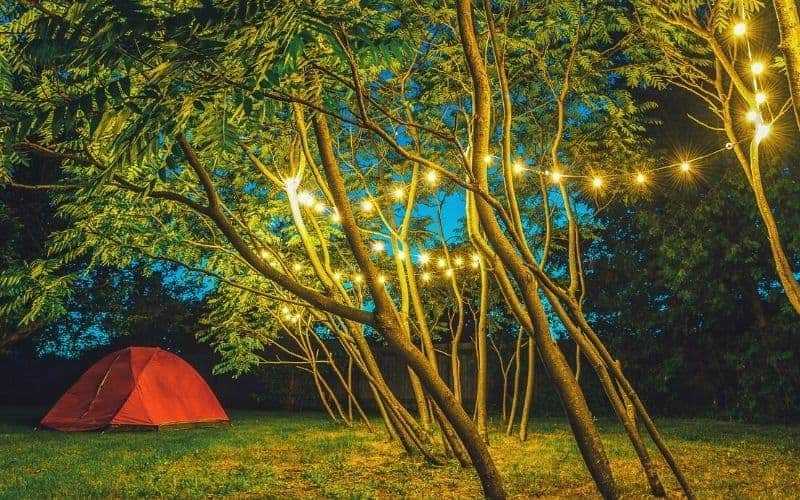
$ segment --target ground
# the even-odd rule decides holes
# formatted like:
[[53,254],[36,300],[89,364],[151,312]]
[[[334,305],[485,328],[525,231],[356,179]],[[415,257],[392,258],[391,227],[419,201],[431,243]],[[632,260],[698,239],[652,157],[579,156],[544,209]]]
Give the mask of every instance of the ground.
[[[404,456],[394,444],[386,442],[382,431],[372,435],[363,427],[343,428],[319,415],[297,415],[251,412],[232,412],[232,426],[220,428],[128,433],[63,433],[33,429],[35,411],[19,409],[0,409],[0,498],[89,497],[191,497],[210,496],[257,497],[478,497],[481,489],[474,473],[454,465],[434,468],[415,458]],[[666,420],[660,420],[661,428],[700,498],[800,498],[800,427],[760,426],[709,420]],[[565,423],[557,418],[532,421],[532,432],[526,444],[497,432],[491,435],[492,451],[512,497],[597,496]],[[647,497],[647,487],[634,455],[620,428],[611,422],[599,422],[619,486],[627,498]],[[673,496],[679,492],[664,466],[661,474]]]

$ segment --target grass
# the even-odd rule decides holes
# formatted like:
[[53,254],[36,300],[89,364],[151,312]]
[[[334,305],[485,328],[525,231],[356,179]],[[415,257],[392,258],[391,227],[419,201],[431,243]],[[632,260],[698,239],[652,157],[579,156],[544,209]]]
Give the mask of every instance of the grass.
[[[432,468],[417,458],[404,456],[394,444],[387,442],[381,433],[371,435],[363,427],[343,428],[318,415],[297,415],[234,411],[232,427],[136,433],[62,433],[33,429],[35,411],[21,409],[0,409],[0,498],[89,497],[312,497],[381,498],[402,496],[421,497],[480,497],[480,486],[474,473],[454,465]],[[800,427],[760,426],[708,420],[662,420],[660,426],[700,498],[800,498]],[[491,437],[493,453],[511,496],[588,497],[597,496],[566,425],[558,419],[532,421],[532,433],[526,444],[496,432]],[[647,497],[648,489],[635,457],[619,426],[603,421],[600,426],[622,495],[630,498]],[[671,495],[679,495],[676,485],[663,465],[660,473]]]

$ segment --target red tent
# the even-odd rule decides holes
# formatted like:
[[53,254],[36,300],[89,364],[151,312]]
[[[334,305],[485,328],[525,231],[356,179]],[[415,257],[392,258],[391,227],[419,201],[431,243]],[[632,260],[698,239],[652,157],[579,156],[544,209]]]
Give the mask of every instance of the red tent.
[[83,431],[126,426],[153,428],[176,425],[208,424],[229,421],[228,417],[206,382],[187,362],[175,355],[159,348],[145,347],[129,347],[106,356],[92,366],[57,402],[41,421],[41,425],[63,431]]

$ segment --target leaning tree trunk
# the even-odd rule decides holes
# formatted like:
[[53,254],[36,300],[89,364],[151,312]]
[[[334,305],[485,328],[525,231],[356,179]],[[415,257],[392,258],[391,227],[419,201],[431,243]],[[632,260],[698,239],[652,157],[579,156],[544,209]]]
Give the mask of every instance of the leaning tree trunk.
[[788,82],[797,126],[800,130],[800,17],[796,0],[773,0],[774,9],[778,23],[780,36],[780,48],[784,57]]

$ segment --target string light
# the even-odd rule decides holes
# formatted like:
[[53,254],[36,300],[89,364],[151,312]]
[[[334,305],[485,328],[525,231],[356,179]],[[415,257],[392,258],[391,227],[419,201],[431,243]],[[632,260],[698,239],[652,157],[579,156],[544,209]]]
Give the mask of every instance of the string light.
[[760,61],[756,61],[751,64],[751,72],[755,75],[759,75],[763,73],[765,69],[765,65],[761,62]]
[[746,119],[750,122],[754,122],[758,121],[759,117],[759,113],[758,112],[754,110],[749,110],[746,115]]
[[685,161],[683,162],[681,162],[680,167],[681,171],[685,172],[689,172],[691,168],[691,166],[689,162]]
[[430,170],[426,173],[425,178],[428,184],[434,185],[437,183],[438,179],[438,174],[435,170]]
[[600,176],[595,176],[592,181],[592,186],[596,189],[600,189],[603,185],[603,180]]
[[760,105],[766,102],[767,98],[766,94],[762,92],[757,92],[755,95],[755,101],[757,105]]
[[405,197],[405,189],[401,186],[397,186],[394,190],[392,194],[393,198],[398,201],[402,201]]
[[356,273],[353,277],[353,281],[358,284],[362,283],[364,279],[364,278],[363,274],[359,273]]
[[518,161],[513,164],[513,172],[516,174],[520,174],[524,172],[525,168],[524,164],[520,161]]
[[464,262],[463,258],[459,256],[458,256],[454,258],[454,261],[453,261],[456,267],[459,267],[463,266]]
[[431,277],[431,274],[428,272],[423,272],[421,275],[421,279],[426,282],[430,281]]
[[398,250],[397,254],[398,258],[403,259],[405,259],[405,252],[402,250]]
[[387,279],[385,275],[381,274],[379,274],[377,278],[379,284],[385,284],[387,281]]
[[335,223],[339,223],[341,221],[341,217],[337,210],[334,210],[331,216],[331,220]]
[[342,279],[342,275],[343,276],[341,272],[338,271],[333,273],[333,277],[332,275],[334,281],[338,282]]
[[441,258],[440,257],[437,261],[437,267],[442,268],[446,267],[446,263],[445,259]]
[[292,267],[293,271],[298,272],[302,270],[303,266],[301,263],[297,262],[295,263],[294,263]]
[[770,134],[771,128],[770,124],[759,124],[756,128],[755,141],[759,143]]
[[493,162],[494,158],[492,155],[488,154],[483,157],[483,159],[484,163],[489,164],[490,164]]
[[636,174],[636,182],[641,185],[641,184],[645,184],[647,180],[647,178],[644,173],[640,172]]
[[418,263],[422,265],[426,265],[430,260],[430,256],[427,252],[423,252],[418,255]]
[[747,24],[742,21],[735,23],[732,30],[734,35],[737,36],[743,36],[747,31]]
[[326,212],[326,206],[321,202],[317,202],[314,206],[314,211],[320,214],[322,214]]
[[314,197],[309,191],[303,191],[298,194],[297,198],[299,203],[304,206],[310,207],[310,206],[314,205],[315,201]]
[[369,200],[366,199],[361,202],[360,206],[362,211],[369,213],[373,211],[374,209],[374,204]]
[[385,251],[386,245],[384,241],[379,240],[372,242],[372,250],[377,253],[381,253]]
[[556,183],[560,182],[562,178],[562,174],[561,173],[557,171],[553,171],[550,175],[552,182]]
[[445,276],[448,277],[452,277],[454,274],[454,270],[451,268],[449,268],[445,270]]

